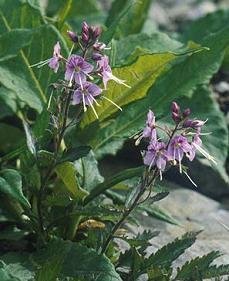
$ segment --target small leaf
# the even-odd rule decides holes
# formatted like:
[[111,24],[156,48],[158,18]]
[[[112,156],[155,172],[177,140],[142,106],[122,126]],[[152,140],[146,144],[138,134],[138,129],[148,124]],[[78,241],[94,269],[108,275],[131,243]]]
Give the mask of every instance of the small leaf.
[[80,187],[77,180],[76,176],[76,172],[77,172],[73,163],[69,162],[63,162],[65,163],[58,164],[55,169],[56,172],[58,176],[64,183],[67,189],[73,197],[74,199],[78,200],[82,200],[88,193],[88,192]]
[[[191,279],[193,280],[197,278],[198,277],[205,278],[205,275],[208,271],[210,264],[217,258],[221,255],[218,251],[213,251],[208,254],[202,257],[198,257],[187,262],[181,267],[183,268],[178,268],[178,271],[175,280],[184,280]],[[209,276],[208,278],[215,277],[214,274],[213,276]]]
[[169,214],[163,209],[156,205],[153,205],[143,204],[138,207],[139,210],[144,211],[151,217],[155,218],[159,220],[167,222],[175,225],[179,225],[179,222]]
[[27,146],[29,150],[32,154],[33,155],[35,156],[36,154],[36,147],[35,140],[33,136],[33,134],[29,126],[25,120],[23,119],[22,121],[26,136],[26,140]]
[[0,172],[0,191],[6,194],[22,204],[24,206],[27,208],[29,208],[31,207],[29,202],[25,196],[23,195],[22,188],[22,181],[21,176],[16,170],[10,169],[5,169]]

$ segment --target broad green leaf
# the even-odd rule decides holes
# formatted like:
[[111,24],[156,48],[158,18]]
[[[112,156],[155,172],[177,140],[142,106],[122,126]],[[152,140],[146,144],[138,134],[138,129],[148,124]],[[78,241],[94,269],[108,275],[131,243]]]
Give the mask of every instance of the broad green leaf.
[[176,64],[165,73],[158,78],[148,92],[147,96],[143,99],[129,105],[124,108],[120,115],[106,123],[102,123],[99,135],[98,132],[90,143],[98,158],[108,153],[115,154],[122,145],[125,139],[126,139],[143,128],[147,112],[151,108],[155,113],[158,116],[163,113],[167,115],[170,107],[170,102],[182,96],[191,96],[198,85],[208,83],[213,74],[218,70],[221,64],[225,48],[229,43],[229,28],[226,28],[221,31],[207,37],[203,42],[203,46],[210,47],[209,51],[204,51],[187,56]]
[[148,13],[151,2],[151,0],[138,1],[134,0],[115,0],[113,3],[106,22],[106,25],[110,27],[113,23],[115,18],[121,13],[127,9],[127,12],[123,15],[125,16],[121,17],[115,29],[115,34],[114,32],[115,37],[124,37],[130,34],[132,34],[140,32]]
[[137,176],[141,176],[144,170],[144,168],[142,167],[137,167],[139,168],[134,168],[125,170],[113,176],[109,179],[106,180],[102,183],[101,183],[91,190],[90,194],[86,197],[84,201],[84,205],[88,204],[88,203],[96,197],[103,193],[108,189],[123,181]]
[[[11,0],[7,1],[3,0],[0,5],[1,9],[0,14],[0,35],[18,28],[25,28],[27,29],[32,28],[32,32],[33,38],[29,47],[20,50],[18,56],[0,63],[0,82],[7,88],[17,94],[18,100],[23,102],[38,111],[41,111],[43,105],[46,101],[46,92],[47,94],[49,84],[53,81],[54,77],[57,78],[55,74],[46,66],[42,68],[31,68],[30,65],[46,59],[52,56],[53,46],[57,40],[61,42],[63,55],[67,53],[67,47],[60,34],[52,25],[43,25],[43,20],[39,10],[28,4],[18,0],[14,1]],[[13,6],[15,9],[9,9],[9,6]]]
[[[203,17],[199,19],[194,21],[190,24],[188,26],[184,32],[181,36],[181,38],[184,42],[188,40],[192,40],[197,42],[198,43],[202,43],[205,37],[217,32],[223,29],[224,28],[229,26],[229,12],[228,8],[223,10],[217,10],[216,12],[210,13]],[[224,36],[227,36],[226,32]]]
[[103,255],[99,255],[93,250],[83,246],[77,244],[73,244],[71,248],[66,257],[65,261],[63,265],[62,273],[64,276],[75,277],[82,277],[89,281],[90,280],[105,281],[109,280],[110,281],[120,281],[122,280],[116,272],[114,267],[108,258]]
[[[132,88],[129,88],[118,84],[112,81],[108,83],[108,90],[104,93],[105,97],[109,98],[119,106],[123,106],[129,103],[144,98],[150,86],[155,82],[157,78],[162,72],[166,70],[168,64],[176,58],[176,55],[169,53],[165,53],[161,54],[146,55],[140,56],[136,62],[129,66],[125,66],[121,68],[117,68],[113,69],[113,74],[121,79],[125,79],[127,84]],[[105,119],[118,110],[114,105],[104,99],[103,101],[99,102],[101,105],[101,107],[96,107],[96,110],[99,116],[100,121]],[[87,113],[85,118],[82,124],[84,126],[96,120],[96,118],[91,108]]]
[[16,171],[12,169],[7,169],[0,171],[0,191],[6,194],[22,204],[24,206],[28,208],[30,208],[30,204],[27,199],[23,194],[22,189],[22,180],[20,174]]
[[41,269],[38,273],[36,281],[52,281],[56,280],[55,277],[62,278],[76,278],[76,280],[82,279],[88,281],[92,280],[103,281],[111,280],[109,281],[121,281],[120,277],[119,277],[109,259],[102,255],[98,255],[95,250],[82,246],[78,243],[73,243],[69,241],[60,241],[54,241],[49,243],[46,248],[41,251],[36,255],[31,256],[30,258],[36,265],[41,265]]
[[19,50],[28,45],[29,45],[32,38],[32,32],[28,29],[14,29],[1,35],[0,36],[0,62],[16,56],[19,51]]
[[175,40],[170,38],[167,34],[161,32],[157,32],[150,35],[142,33],[130,35],[119,40],[120,41],[115,41],[116,47],[116,52],[115,65],[129,64],[131,58],[132,63],[138,56],[145,53],[164,53],[169,51],[174,52],[183,45],[183,44]]
[[66,187],[66,188],[74,199],[78,200],[82,200],[88,193],[88,192],[80,187],[77,180],[76,175],[77,171],[73,163],[69,162],[64,162],[62,163],[57,165],[55,169],[56,172],[58,176],[64,183]]

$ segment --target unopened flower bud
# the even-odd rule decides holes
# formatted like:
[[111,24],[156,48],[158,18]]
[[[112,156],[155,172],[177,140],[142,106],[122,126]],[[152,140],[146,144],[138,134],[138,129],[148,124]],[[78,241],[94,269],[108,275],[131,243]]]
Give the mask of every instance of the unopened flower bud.
[[205,121],[199,120],[193,120],[192,125],[191,127],[196,129],[202,127],[205,123]]
[[184,119],[185,118],[189,116],[191,112],[190,108],[188,108],[184,110],[182,116],[183,114]]
[[184,121],[183,126],[185,128],[192,128],[192,126],[193,120],[189,119],[188,119]]
[[83,33],[82,34],[82,40],[84,44],[87,44],[89,40],[89,36],[87,34]]
[[82,33],[84,33],[88,35],[89,31],[89,25],[84,21],[82,24]]
[[181,121],[180,115],[174,112],[172,112],[172,117],[173,119],[176,123]]
[[99,27],[95,27],[93,31],[93,38],[96,39],[100,36],[101,32],[101,28]]
[[92,59],[96,61],[98,61],[102,58],[102,54],[98,53],[99,52],[94,52],[92,55]]
[[69,37],[71,40],[72,41],[75,43],[79,42],[78,41],[78,37],[76,33],[72,31],[68,30],[70,31],[67,31],[67,33]]
[[179,114],[180,110],[180,109],[179,105],[175,102],[172,102],[172,106],[171,108],[172,112],[175,112],[173,113]]

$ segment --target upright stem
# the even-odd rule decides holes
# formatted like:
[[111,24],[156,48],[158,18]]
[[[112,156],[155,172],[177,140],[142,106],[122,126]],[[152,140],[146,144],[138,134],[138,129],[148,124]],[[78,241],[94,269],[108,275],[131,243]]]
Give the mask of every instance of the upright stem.
[[60,132],[57,142],[57,144],[55,147],[54,158],[47,172],[43,178],[42,180],[40,189],[38,194],[37,205],[38,216],[39,222],[39,226],[42,238],[43,240],[44,238],[45,230],[42,212],[42,204],[43,194],[46,187],[51,176],[56,165],[61,143],[64,136],[65,130],[67,126],[67,122],[69,110],[71,99],[71,93],[70,91],[66,93],[68,94],[64,110],[64,116],[63,121]]

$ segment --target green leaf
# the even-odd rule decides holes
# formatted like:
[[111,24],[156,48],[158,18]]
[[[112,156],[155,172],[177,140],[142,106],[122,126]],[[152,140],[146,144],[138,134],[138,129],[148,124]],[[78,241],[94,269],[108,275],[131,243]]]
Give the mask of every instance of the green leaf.
[[29,126],[25,120],[24,119],[22,120],[25,133],[26,137],[26,140],[27,146],[29,150],[32,154],[32,155],[36,155],[36,146],[34,137],[32,132]]
[[221,64],[225,48],[229,43],[229,28],[226,28],[221,31],[206,37],[203,41],[203,46],[209,47],[210,51],[204,51],[187,56],[182,60],[178,60],[176,64],[165,73],[158,78],[148,92],[147,96],[143,99],[126,106],[120,115],[106,123],[102,123],[100,131],[90,142],[98,158],[106,154],[115,154],[122,145],[125,139],[126,139],[143,128],[148,110],[151,108],[155,113],[158,116],[163,113],[167,114],[171,102],[181,96],[191,96],[198,85],[208,83],[213,74],[218,70]]
[[0,279],[2,281],[29,281],[34,280],[35,270],[35,266],[30,262],[28,253],[25,252],[22,254],[15,253],[11,252],[13,253],[8,253],[2,256],[1,255],[2,262],[4,265],[3,270],[8,273],[11,278],[13,278],[12,280],[10,279]]
[[68,161],[72,162],[77,160],[81,158],[86,156],[89,152],[91,148],[88,146],[77,146],[79,147],[70,148],[69,150],[65,151],[64,152],[61,158],[61,161]]
[[30,204],[27,199],[23,194],[22,189],[22,180],[20,174],[16,171],[12,169],[5,169],[0,172],[0,191],[8,195],[20,203],[27,208],[30,208]]
[[[192,279],[193,280],[197,280],[200,278],[206,278],[205,275],[208,271],[210,265],[214,260],[220,256],[220,253],[217,251],[213,251],[208,254],[202,257],[198,257],[192,260],[185,263],[182,267],[183,268],[178,268],[178,271],[175,279],[173,280],[188,280]],[[213,276],[209,276],[209,278],[214,277],[214,274]]]
[[159,249],[155,254],[151,254],[145,263],[145,266],[148,267],[152,265],[154,266],[158,266],[167,268],[171,266],[172,262],[178,258],[179,256],[183,254],[185,250],[191,246],[195,241],[196,237],[199,232],[192,232],[184,234],[181,238],[177,238],[172,242]]
[[135,236],[137,237],[131,238],[126,238],[124,237],[120,239],[122,239],[128,243],[131,247],[137,247],[135,248],[141,247],[141,251],[142,249],[144,250],[149,246],[151,245],[149,241],[150,240],[155,237],[159,235],[159,232],[157,231],[152,232],[149,230],[144,230],[143,233],[140,234],[140,233]]
[[127,179],[138,176],[141,176],[144,170],[144,167],[137,167],[139,168],[135,168],[127,169],[113,176],[109,179],[106,180],[102,183],[101,183],[94,188],[92,190],[89,195],[85,198],[84,203],[84,205],[88,204],[93,199],[101,194],[103,194],[106,190],[119,183]]
[[81,179],[80,183],[82,187],[88,191],[92,190],[98,185],[104,181],[104,179],[101,175],[98,168],[98,163],[92,150],[87,155],[79,160],[74,162],[74,164],[77,170],[81,177],[79,178]]
[[77,171],[73,163],[69,162],[63,162],[65,163],[58,164],[55,169],[56,172],[58,176],[64,183],[66,187],[66,188],[74,199],[78,200],[82,200],[88,193],[88,192],[80,187],[77,180],[76,175]]
[[[60,41],[62,48],[62,52],[66,54],[67,52],[67,47],[60,34],[52,25],[43,25],[43,19],[40,13],[40,11],[27,3],[23,3],[18,0],[15,1],[11,0],[8,1],[2,0],[1,4],[0,21],[0,35],[18,28],[27,29],[32,29],[33,38],[29,47],[19,51],[18,56],[0,63],[0,82],[7,88],[17,94],[18,101],[21,101],[40,112],[41,112],[43,104],[46,102],[46,94],[48,89],[48,85],[53,82],[53,79],[56,79],[56,75],[45,65],[42,69],[32,68],[29,66],[46,59],[52,56],[53,46],[57,41]],[[9,9],[12,5],[13,9]]]
[[[86,247],[82,246],[77,243],[73,243],[69,241],[56,241],[52,242],[48,245],[48,249],[40,253],[40,257],[35,261],[39,263],[43,263],[43,276],[47,276],[49,278],[51,272],[54,278],[55,275],[52,272],[52,268],[49,266],[51,258],[51,262],[54,267],[55,272],[60,271],[60,275],[57,276],[59,277],[84,278],[88,281],[96,280],[101,281],[121,281],[120,277],[119,277],[109,259],[102,255],[98,255],[95,251]],[[37,279],[37,281],[46,280],[51,281],[56,279]],[[58,260],[58,264],[54,266],[54,260]],[[54,256],[52,254],[58,252],[60,257],[58,259],[58,254]]]
[[179,225],[179,222],[169,214],[168,213],[167,211],[156,205],[150,205],[146,203],[139,206],[138,209],[139,210],[147,212],[148,215],[159,220],[167,222],[171,224],[178,225]]
[[71,9],[73,2],[73,0],[68,0],[64,1],[64,4],[59,11],[58,16],[58,22],[59,20],[58,25],[59,29],[60,29],[69,13]]
[[22,279],[19,279],[13,276],[10,271],[9,271],[4,263],[4,261],[3,263],[0,259],[0,280],[3,281],[22,281]]
[[222,276],[227,275],[228,277],[229,273],[229,264],[225,265],[221,265],[219,266],[215,265],[209,266],[205,273],[204,272],[204,277],[206,278],[210,278]]
[[[223,10],[217,10],[216,12],[210,13],[203,17],[194,21],[190,24],[189,24],[187,29],[182,34],[181,38],[184,42],[190,40],[197,41],[195,42],[202,43],[205,37],[217,32],[229,25],[229,12],[228,8]],[[226,37],[226,32],[225,35]]]
[[[113,75],[121,79],[125,79],[127,84],[132,87],[130,88],[116,83],[112,81],[108,82],[108,90],[104,95],[108,98],[114,102],[119,106],[123,106],[131,102],[141,99],[145,96],[149,88],[156,80],[161,73],[166,70],[167,65],[176,58],[176,55],[169,53],[165,53],[163,54],[143,55],[138,58],[136,62],[131,65],[113,69]],[[101,106],[96,108],[96,110],[99,116],[99,120],[101,121],[110,116],[110,115],[118,110],[113,104],[105,100],[100,102]],[[96,118],[91,108],[86,115],[81,126],[85,126],[96,120]]]
[[28,45],[29,45],[32,38],[32,34],[31,30],[25,29],[15,29],[0,35],[0,62],[16,56],[19,51],[19,50]]
[[145,20],[147,16],[151,2],[151,0],[138,1],[134,0],[115,0],[112,4],[106,23],[107,26],[111,27],[114,23],[114,19],[119,15],[126,11],[124,14],[117,23],[115,28],[114,37],[124,37],[130,34],[132,34],[140,32],[143,26]]
[[148,53],[165,53],[169,51],[174,52],[180,48],[183,44],[175,40],[170,38],[167,34],[160,32],[156,32],[150,35],[142,33],[138,34],[128,35],[130,36],[125,37],[118,41],[115,41],[116,47],[116,56],[114,60],[116,65],[120,65],[127,64],[136,60],[138,56]]

